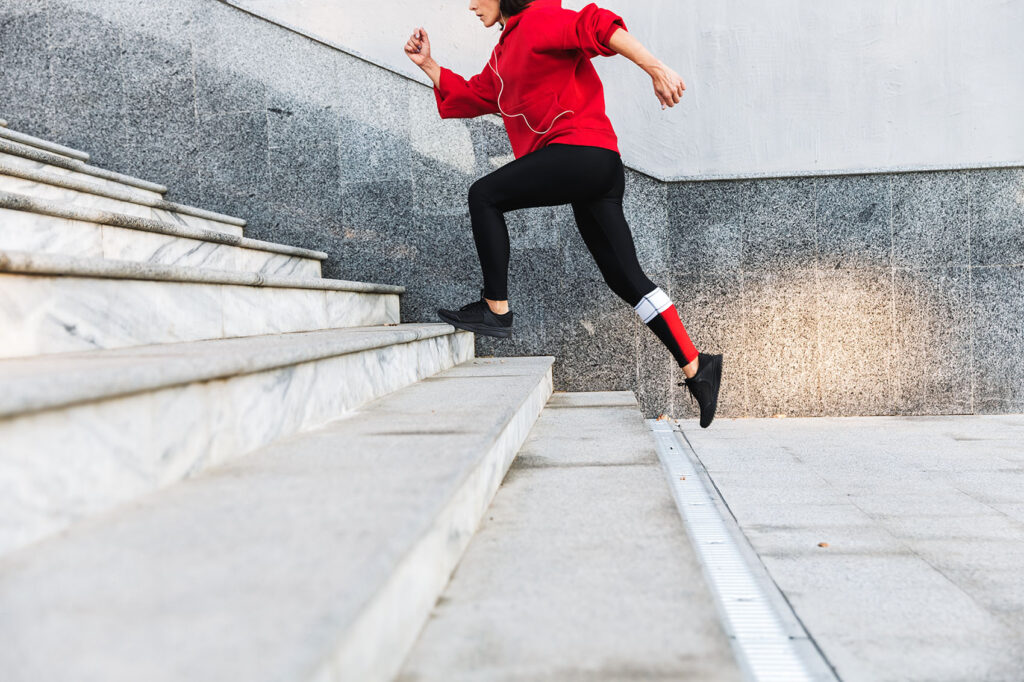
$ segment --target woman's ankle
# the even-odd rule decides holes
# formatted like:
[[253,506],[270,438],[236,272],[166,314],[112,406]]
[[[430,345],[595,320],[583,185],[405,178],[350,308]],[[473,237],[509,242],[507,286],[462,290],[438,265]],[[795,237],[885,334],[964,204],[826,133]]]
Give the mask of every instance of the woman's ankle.
[[492,312],[496,314],[506,314],[509,310],[508,300],[496,301],[484,298],[485,301]]
[[693,360],[693,361],[682,367],[683,372],[686,378],[692,378],[697,372],[699,368],[699,357]]

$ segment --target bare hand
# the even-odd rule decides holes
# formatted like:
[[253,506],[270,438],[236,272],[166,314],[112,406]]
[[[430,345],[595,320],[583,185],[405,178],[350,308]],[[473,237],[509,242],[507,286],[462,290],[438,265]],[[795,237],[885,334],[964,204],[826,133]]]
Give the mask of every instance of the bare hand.
[[417,65],[422,67],[425,62],[430,59],[430,43],[428,35],[424,29],[421,27],[415,30],[404,48],[411,61]]
[[672,107],[679,102],[686,88],[684,82],[678,74],[663,64],[659,64],[649,71],[652,78],[655,93],[664,110],[667,107]]

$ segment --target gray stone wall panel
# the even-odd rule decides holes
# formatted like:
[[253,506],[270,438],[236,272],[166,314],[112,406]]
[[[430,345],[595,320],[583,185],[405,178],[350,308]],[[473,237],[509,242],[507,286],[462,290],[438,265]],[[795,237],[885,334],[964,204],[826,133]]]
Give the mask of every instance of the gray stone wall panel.
[[608,390],[629,390],[636,384],[636,339],[638,330],[634,322],[635,312],[616,297],[600,278],[567,278],[562,280],[545,321],[548,346],[558,361],[553,368],[553,377],[560,391],[584,391],[593,385],[608,386]]
[[0,91],[5,120],[20,121],[19,131],[44,138],[52,137],[49,126],[52,118],[47,113],[46,93],[49,86],[50,64],[52,57],[49,47],[49,22],[45,3],[41,0],[0,0]]
[[907,267],[943,267],[968,265],[968,170],[898,174],[893,176],[893,203],[892,214],[893,236],[893,265]]
[[816,237],[819,265],[824,269],[843,268],[887,267],[891,265],[892,252],[891,215],[891,193],[892,177],[888,175],[864,175],[860,176],[832,176],[818,178],[816,202]]
[[816,264],[815,237],[815,190],[817,178],[783,178],[756,181],[746,194],[744,205],[742,268],[753,271],[769,271],[793,268],[813,268]]
[[1024,346],[1024,266],[1007,267],[981,267],[972,270],[972,309],[974,325],[973,359],[971,372],[973,377],[974,411],[978,413],[1024,413],[1024,364],[1021,360],[1021,350]]
[[[894,338],[893,279],[891,269],[886,267],[850,268],[823,267],[819,270],[818,303],[820,312],[818,332],[820,359],[818,368],[822,395],[822,409],[825,414],[839,416],[868,415],[889,415],[895,412],[895,386],[894,367],[907,368],[906,362],[898,363],[893,352]],[[874,197],[868,195],[864,202],[873,203]]]
[[48,135],[68,146],[85,151],[97,149],[91,160],[93,164],[102,164],[108,149],[126,143],[125,114],[126,109],[123,62],[121,53],[124,35],[120,27],[79,12],[62,12],[50,3],[50,28],[49,69],[46,95],[42,102],[48,120]]
[[970,245],[972,265],[1024,265],[1024,189],[1024,168],[974,170],[968,174],[970,213]]
[[950,268],[895,269],[894,277],[895,342],[893,348],[893,374],[896,381],[896,409],[898,414],[971,414],[971,375],[969,370],[971,349],[970,273],[966,267]]
[[122,66],[124,85],[124,111],[129,144],[144,144],[151,138],[184,137],[194,134],[196,123],[195,107],[189,105],[193,100],[195,87],[190,48],[158,41],[136,34],[126,34],[122,40]]
[[742,180],[738,181],[717,181],[697,183],[676,183],[668,186],[669,222],[672,238],[668,241],[672,267],[687,272],[712,272],[726,270],[737,270],[742,267],[745,226],[749,199],[756,182]]
[[816,269],[790,269],[743,273],[744,310],[746,317],[739,361],[735,365],[747,378],[747,412],[750,416],[767,417],[782,415],[818,416],[824,414],[820,382],[821,351],[818,343],[819,313],[819,287]]
[[220,197],[246,195],[254,192],[261,195],[267,195],[269,182],[266,115],[261,112],[238,112],[232,113],[203,115],[199,118],[197,136],[199,141],[198,172],[203,184],[204,203],[211,204],[220,201]]

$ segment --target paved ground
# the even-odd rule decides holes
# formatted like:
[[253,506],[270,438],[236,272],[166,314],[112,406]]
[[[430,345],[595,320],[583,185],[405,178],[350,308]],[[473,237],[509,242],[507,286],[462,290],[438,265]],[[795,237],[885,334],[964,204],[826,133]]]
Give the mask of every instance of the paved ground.
[[704,431],[692,419],[679,424],[752,545],[799,617],[844,681],[1024,680],[1024,415],[1004,416],[896,417],[718,420]]
[[602,682],[649,681],[739,682],[741,676],[655,450],[653,439],[630,392],[555,393],[538,419],[398,678],[402,682]]

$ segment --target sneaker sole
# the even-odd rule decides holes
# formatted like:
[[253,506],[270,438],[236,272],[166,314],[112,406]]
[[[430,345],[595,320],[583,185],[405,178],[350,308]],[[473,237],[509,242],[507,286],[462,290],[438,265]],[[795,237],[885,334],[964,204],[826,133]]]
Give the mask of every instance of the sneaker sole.
[[482,335],[498,338],[511,338],[512,334],[511,328],[498,328],[493,326],[474,323],[464,323],[448,318],[444,315],[439,313],[439,317],[446,323],[460,329]]

